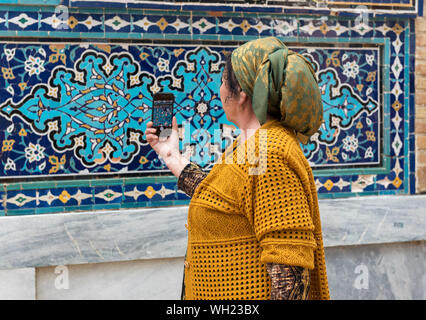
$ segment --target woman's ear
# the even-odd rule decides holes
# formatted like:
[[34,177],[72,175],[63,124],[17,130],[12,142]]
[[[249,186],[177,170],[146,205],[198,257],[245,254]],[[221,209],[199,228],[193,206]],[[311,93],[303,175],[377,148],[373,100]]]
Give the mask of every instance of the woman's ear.
[[250,97],[242,90],[240,90],[238,100],[239,104],[243,106],[244,105],[248,103],[248,102],[251,103]]

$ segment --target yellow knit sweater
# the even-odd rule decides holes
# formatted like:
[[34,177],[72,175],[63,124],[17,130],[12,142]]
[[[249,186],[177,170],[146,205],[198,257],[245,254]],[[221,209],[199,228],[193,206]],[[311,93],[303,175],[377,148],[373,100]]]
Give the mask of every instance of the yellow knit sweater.
[[329,299],[329,294],[320,219],[316,189],[311,168],[305,158],[293,132],[283,127],[277,119],[265,123],[241,146],[238,138],[223,154],[220,162],[216,163],[205,179],[197,187],[190,202],[188,214],[188,246],[185,267],[185,299],[270,299],[270,278],[267,273],[265,263],[269,262],[303,267],[311,269],[311,280],[310,299]]

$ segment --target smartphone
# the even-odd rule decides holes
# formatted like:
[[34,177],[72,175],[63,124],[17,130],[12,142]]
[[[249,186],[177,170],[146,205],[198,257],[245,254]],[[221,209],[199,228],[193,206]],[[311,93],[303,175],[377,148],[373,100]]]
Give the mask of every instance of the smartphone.
[[159,137],[163,130],[168,128],[172,128],[173,108],[175,99],[174,94],[170,93],[164,93],[163,92],[154,94],[153,98],[152,119],[153,124],[152,127],[157,129],[155,134]]

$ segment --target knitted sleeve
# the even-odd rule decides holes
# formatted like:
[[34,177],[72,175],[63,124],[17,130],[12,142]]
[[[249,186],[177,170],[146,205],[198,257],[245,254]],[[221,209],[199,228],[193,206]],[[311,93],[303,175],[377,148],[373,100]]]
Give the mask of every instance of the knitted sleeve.
[[249,206],[247,212],[249,220],[252,224],[257,238],[262,248],[261,259],[262,263],[274,263],[292,266],[298,266],[310,269],[314,269],[314,250],[316,246],[313,232],[314,228],[307,196],[299,178],[279,152],[272,150],[268,154],[266,171],[262,174],[249,176],[249,181],[245,198]]
[[193,162],[189,162],[184,168],[179,176],[177,184],[178,188],[179,189],[185,192],[188,196],[192,198],[195,190],[199,184],[209,173],[204,172],[199,165]]

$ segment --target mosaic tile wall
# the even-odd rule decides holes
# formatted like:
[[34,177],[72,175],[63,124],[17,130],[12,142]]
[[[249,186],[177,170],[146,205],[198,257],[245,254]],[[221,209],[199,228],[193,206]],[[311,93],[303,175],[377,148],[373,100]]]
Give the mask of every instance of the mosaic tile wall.
[[[291,49],[302,54],[312,62],[318,77],[324,105],[324,124],[302,149],[313,167],[320,198],[357,196],[377,194],[414,194],[414,51],[415,47],[414,20],[417,14],[415,4],[408,1],[397,2],[412,4],[406,11],[361,15],[348,10],[337,15],[324,7],[317,12],[311,8],[288,8],[278,4],[268,6],[257,4],[245,7],[233,3],[209,8],[181,3],[163,4],[159,2],[58,2],[51,5],[66,4],[60,7],[0,6],[0,173],[2,185],[0,192],[0,215],[32,214],[101,209],[181,205],[189,204],[189,198],[177,188],[175,178],[144,139],[143,133],[151,117],[152,95],[161,90],[174,93],[176,97],[175,114],[180,125],[181,149],[184,155],[210,170],[217,158],[239,132],[226,118],[220,103],[219,88],[224,59],[234,48],[248,40],[273,35],[282,38]],[[183,10],[173,10],[178,4]]]

